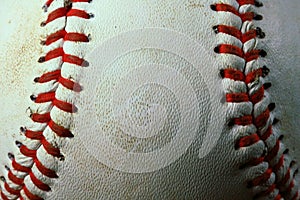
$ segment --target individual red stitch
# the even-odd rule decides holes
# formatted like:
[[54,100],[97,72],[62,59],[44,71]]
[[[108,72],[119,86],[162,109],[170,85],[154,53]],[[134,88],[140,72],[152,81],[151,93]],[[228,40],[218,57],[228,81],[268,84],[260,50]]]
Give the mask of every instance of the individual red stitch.
[[81,42],[89,42],[89,38],[84,34],[83,33],[79,33],[73,32],[74,33],[69,33],[65,34],[64,39],[66,41]]
[[39,180],[33,173],[32,170],[29,174],[30,177],[32,181],[35,185],[36,186],[41,190],[46,191],[50,191],[51,189],[48,185]]
[[268,189],[254,196],[254,200],[255,199],[259,197],[266,196],[273,192],[276,188],[276,184],[272,184]]
[[244,34],[242,35],[241,40],[242,43],[246,43],[248,41],[257,37],[257,31],[253,29],[250,30]]
[[80,66],[82,66],[85,60],[76,56],[67,54],[64,54],[63,57],[63,62],[74,64]]
[[74,137],[74,136],[70,131],[70,130],[58,125],[54,122],[51,119],[48,124],[48,125],[52,130],[53,131],[60,137]]
[[260,20],[261,18],[261,16],[259,16],[251,12],[243,13],[238,13],[240,12],[233,7],[233,6],[226,4],[214,4],[216,5],[212,5],[211,8],[216,11],[219,11],[230,12],[234,14],[240,18],[242,22],[249,21],[253,21],[251,20],[256,19]]
[[8,176],[9,180],[10,180],[14,183],[18,185],[22,185],[24,181],[22,178],[19,178],[12,173],[11,170],[8,172]]
[[44,136],[43,137],[43,132],[41,131],[35,131],[27,130],[25,131],[25,135],[28,139],[29,138],[33,140],[42,140]]
[[289,168],[283,179],[280,181],[279,185],[285,185],[288,181],[290,178],[291,173],[290,168]]
[[260,138],[264,141],[266,141],[273,133],[271,124],[262,136],[261,134],[261,137]]
[[215,50],[216,52],[222,54],[230,54],[235,55],[239,57],[243,58],[244,54],[241,48],[238,47],[233,45],[227,44],[222,44],[215,48]]
[[292,189],[295,185],[294,181],[292,180],[288,187],[286,191],[288,193],[290,193]]
[[227,78],[232,79],[236,81],[243,81],[245,77],[242,71],[233,69],[228,68],[230,69],[224,69],[223,72],[223,78]]
[[215,26],[214,29],[216,33],[224,33],[232,36],[238,39],[243,43],[247,42],[248,41],[257,37],[257,30],[252,29],[247,32],[243,34],[242,33],[240,30],[233,26],[221,25],[217,25],[219,26]]
[[26,186],[23,186],[23,189],[26,196],[31,200],[45,200],[37,195],[33,194],[28,190]]
[[54,0],[49,0],[44,4],[48,7],[51,5]]
[[251,95],[250,96],[250,101],[254,104],[258,103],[259,102],[263,99],[264,95],[264,87],[262,86],[259,90],[255,91],[255,93]]
[[18,195],[16,196],[20,195],[20,190],[17,190],[10,188],[8,184],[7,183],[6,181],[4,184],[4,189],[5,187],[6,191],[14,195]]
[[80,92],[82,90],[82,86],[81,88],[80,84],[76,83],[77,82],[72,81],[69,79],[63,78],[61,75],[58,80],[58,82],[64,86],[65,87],[76,92]]
[[236,118],[233,120],[234,124],[244,126],[252,124],[252,116],[250,115],[247,115],[243,116],[239,117],[241,118]]
[[51,144],[44,138],[41,140],[41,142],[47,153],[55,157],[59,157],[60,156],[60,152],[59,148],[56,148]]
[[44,93],[38,94],[38,95],[35,99],[35,103],[41,103],[50,102],[54,100],[55,98],[55,92],[46,92],[48,93]]
[[255,178],[249,182],[249,185],[252,187],[260,185],[262,183],[266,182],[271,176],[272,172],[272,168],[268,168],[263,174]]
[[230,94],[226,94],[226,101],[229,102],[237,103],[241,102],[245,102],[249,101],[248,94],[246,93],[228,93]]
[[[256,50],[253,50],[249,52],[247,52],[244,56],[244,57],[247,63],[248,62],[249,62],[253,60],[257,60],[261,54],[262,51],[260,50],[254,49]],[[263,57],[265,56],[263,55],[262,55]]]
[[34,159],[34,162],[36,166],[42,174],[50,178],[58,178],[58,176],[55,171],[52,170],[47,168],[44,166],[43,165],[38,159]]
[[239,139],[236,145],[237,148],[246,147],[250,146],[258,142],[259,140],[260,142],[260,139],[258,135],[256,134],[251,134],[253,135],[246,136]]
[[71,10],[67,12],[66,16],[69,17],[73,16],[82,18],[87,19],[89,19],[91,17],[88,13],[83,10],[73,9],[71,9]]
[[42,75],[42,76],[35,79],[35,82],[41,83],[45,83],[53,80],[58,80],[59,76],[60,78],[61,70],[54,70],[56,71],[48,72],[46,73]]
[[237,0],[238,4],[241,6],[249,4],[254,5],[255,5],[255,0]]
[[57,99],[53,99],[52,102],[52,104],[61,110],[62,110],[69,113],[73,113],[77,112],[78,108],[77,110],[77,107],[70,103],[65,102]]
[[282,155],[279,160],[277,164],[274,166],[273,165],[273,170],[276,172],[283,166],[284,162],[284,155]]
[[282,198],[282,197],[279,193],[275,198],[274,200],[281,200]]
[[27,147],[24,145],[23,144],[20,148],[20,152],[24,155],[28,157],[30,157],[35,158],[36,156],[36,150],[32,150]]
[[212,9],[216,11],[219,11],[230,12],[238,16],[239,16],[239,12],[232,6],[227,4],[216,4],[214,5],[213,5]]
[[55,10],[49,14],[47,20],[43,23],[45,23],[45,25],[57,19],[57,18],[64,17],[65,17],[68,11],[69,10],[65,7],[60,7],[62,8],[59,8]]
[[255,14],[251,12],[246,12],[248,13],[239,14],[240,18],[241,18],[242,22],[248,21],[252,21],[254,19],[255,15]]
[[271,161],[275,158],[280,148],[280,142],[278,139],[276,142],[276,145],[269,151],[267,156],[265,157],[265,161],[269,163]]
[[242,38],[242,34],[240,30],[233,26],[221,25],[219,25],[215,27],[216,31],[218,32],[225,33],[234,37],[235,37],[240,40]]
[[269,109],[266,109],[265,111],[255,118],[254,123],[256,127],[261,128],[266,124],[270,116],[270,114]]
[[48,52],[46,55],[46,56],[40,58],[39,61],[39,62],[43,62],[48,61],[52,59],[53,59],[63,56],[64,54],[63,48],[61,47],[62,48],[58,48]]
[[258,69],[253,71],[247,74],[245,79],[245,83],[247,84],[251,83],[256,80],[263,75],[263,72],[261,68]]
[[49,45],[55,42],[60,39],[63,39],[67,33],[64,29],[62,30],[60,30],[48,36],[45,42],[44,43],[45,45]]
[[23,172],[28,173],[32,170],[31,169],[30,167],[26,167],[21,165],[15,161],[15,158],[14,160],[13,158],[12,165],[15,170]]
[[34,113],[30,115],[32,116],[30,116],[32,120],[33,121],[39,123],[46,123],[51,119],[50,114],[49,112],[44,114]]
[[6,196],[2,191],[1,189],[1,196],[2,200],[9,200]]

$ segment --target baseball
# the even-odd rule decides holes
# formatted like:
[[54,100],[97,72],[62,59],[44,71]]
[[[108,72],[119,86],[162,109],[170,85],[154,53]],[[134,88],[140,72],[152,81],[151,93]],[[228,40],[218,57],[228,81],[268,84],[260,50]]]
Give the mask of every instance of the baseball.
[[300,125],[299,121],[300,109],[299,26],[298,1],[260,0],[151,0],[144,1],[126,0],[58,0],[12,1],[1,1],[0,16],[1,110],[0,117],[0,199],[58,200],[65,199],[92,200],[145,199],[250,200],[300,200],[300,176],[298,171],[300,156]]

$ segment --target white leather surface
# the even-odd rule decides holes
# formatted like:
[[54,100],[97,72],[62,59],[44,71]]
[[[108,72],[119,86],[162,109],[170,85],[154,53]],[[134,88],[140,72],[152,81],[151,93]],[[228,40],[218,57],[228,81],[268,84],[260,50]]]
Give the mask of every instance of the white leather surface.
[[[236,151],[233,146],[237,136],[235,130],[231,131],[225,125],[222,129],[220,137],[217,144],[206,157],[199,159],[198,151],[202,137],[199,131],[197,139],[182,157],[170,165],[157,171],[146,173],[126,173],[108,167],[96,159],[86,147],[82,137],[90,132],[78,132],[78,124],[72,123],[71,128],[75,137],[71,139],[67,139],[61,151],[65,156],[65,161],[58,163],[58,179],[51,182],[52,191],[43,196],[48,199],[238,199],[251,199],[251,190],[246,188],[246,180],[253,178],[264,171],[264,168],[238,169],[240,163],[245,161],[253,155],[259,155],[264,146],[260,142],[253,147]],[[79,31],[84,30],[91,35],[92,41],[85,45],[70,46],[67,51],[79,53],[86,55],[106,40],[123,32],[147,27],[166,28],[180,32],[199,42],[206,51],[203,56],[203,67],[209,68],[209,74],[201,74],[203,78],[215,73],[215,85],[204,84],[207,90],[216,87],[222,87],[221,79],[218,75],[221,60],[212,50],[218,43],[218,38],[212,30],[213,26],[220,23],[218,13],[211,10],[209,6],[216,1],[197,0],[191,1],[167,0],[163,1],[151,0],[138,2],[131,0],[121,2],[104,0],[100,2],[95,0],[88,6],[80,7],[94,14],[95,18],[89,20],[69,19],[66,29],[70,31]],[[33,79],[43,72],[38,66],[36,61],[42,54],[42,48],[39,43],[46,30],[38,26],[45,18],[44,14],[41,9],[43,2],[39,1],[33,1],[29,4],[24,2],[13,3],[6,1],[1,3],[0,14],[0,52],[1,74],[0,82],[1,92],[0,99],[2,107],[0,111],[0,175],[7,173],[3,165],[9,165],[8,152],[17,152],[14,140],[24,140],[20,135],[19,130],[20,126],[30,123],[26,109],[33,104],[28,97],[37,90],[33,83]],[[300,140],[300,125],[298,117],[300,113],[299,88],[300,81],[299,54],[299,23],[298,4],[297,0],[291,0],[287,3],[279,0],[264,0],[264,7],[258,9],[264,18],[261,22],[255,22],[266,34],[266,38],[258,42],[267,51],[268,56],[260,61],[272,70],[267,78],[273,85],[268,91],[271,96],[271,101],[276,103],[275,116],[280,119],[280,123],[276,127],[285,135],[284,143],[290,150],[290,154],[300,160],[300,152],[299,148]],[[214,105],[224,101],[220,93],[220,101],[204,100],[210,104],[209,110],[200,109],[201,116],[206,116],[210,112],[220,112]],[[82,91],[82,97],[90,98],[88,92]],[[209,124],[204,117],[204,125],[204,129],[208,128]],[[168,62],[154,56],[152,60]],[[82,120],[90,120],[88,116],[81,116]],[[80,107],[78,115],[80,119]],[[133,63],[138,62],[137,58]]]

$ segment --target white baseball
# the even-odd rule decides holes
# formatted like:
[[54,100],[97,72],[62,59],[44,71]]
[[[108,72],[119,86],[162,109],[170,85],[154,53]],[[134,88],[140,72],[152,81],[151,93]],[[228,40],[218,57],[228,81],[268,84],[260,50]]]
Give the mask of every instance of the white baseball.
[[300,200],[298,165],[296,161],[300,159],[300,125],[298,117],[300,113],[299,22],[298,1],[260,0],[149,0],[145,1],[125,0],[121,1],[109,0],[63,0],[13,1],[5,0],[0,5],[0,60],[1,66],[0,85],[1,89],[0,132],[0,199],[30,199],[34,200],[49,199],[165,199],[242,200],[246,199],[277,200]]

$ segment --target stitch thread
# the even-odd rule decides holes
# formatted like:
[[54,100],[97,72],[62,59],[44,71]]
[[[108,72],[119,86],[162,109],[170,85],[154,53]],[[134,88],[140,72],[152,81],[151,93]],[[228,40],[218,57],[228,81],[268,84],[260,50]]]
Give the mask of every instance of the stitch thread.
[[[248,182],[248,187],[251,188],[262,185],[266,186],[268,181],[274,173],[276,177],[275,182],[270,185],[267,190],[258,193],[254,195],[254,199],[268,196],[277,189],[278,193],[274,199],[299,199],[299,191],[294,191],[294,194],[290,194],[295,186],[292,176],[296,173],[291,171],[293,160],[290,165],[284,158],[288,153],[288,149],[284,151],[277,162],[273,162],[280,152],[282,147],[281,142],[282,137],[277,138],[275,146],[268,146],[266,142],[269,138],[275,136],[273,132],[272,125],[271,112],[275,107],[275,103],[270,103],[266,109],[258,115],[254,108],[259,102],[264,101],[266,90],[271,87],[270,83],[262,83],[261,79],[268,75],[269,70],[266,66],[250,71],[247,68],[249,62],[254,62],[260,57],[264,57],[268,54],[264,50],[258,49],[250,49],[245,51],[243,48],[244,44],[251,40],[256,40],[256,38],[262,38],[266,37],[261,28],[250,29],[243,33],[240,27],[235,27],[221,24],[213,27],[214,32],[217,34],[222,33],[232,36],[241,41],[242,47],[235,46],[231,44],[220,44],[213,50],[219,54],[233,55],[245,60],[245,65],[242,70],[237,69],[233,69],[229,65],[228,68],[220,70],[221,77],[224,79],[230,79],[236,81],[244,82],[247,88],[247,93],[226,93],[226,99],[227,103],[231,103],[252,102],[252,115],[245,115],[238,118],[234,118],[230,121],[229,126],[239,125],[240,126],[255,125],[257,132],[239,139],[234,146],[236,150],[244,147],[248,147],[262,140],[269,149],[265,152],[262,152],[261,158],[254,158],[240,167],[242,169],[246,167],[256,166],[264,162],[268,162],[269,168],[265,172]],[[224,12],[238,16],[241,20],[242,24],[248,21],[258,20],[262,20],[262,16],[252,12],[241,12],[243,5],[261,7],[262,3],[252,0],[236,0],[239,6],[238,8],[228,4],[218,3],[211,5],[212,10],[219,12]],[[289,164],[289,168],[283,177],[279,176],[278,170]],[[274,117],[273,125],[279,121]]]
[[[44,192],[52,191],[50,185],[37,177],[32,170],[33,165],[38,169],[40,173],[49,178],[58,178],[55,169],[49,169],[41,162],[37,156],[37,151],[42,148],[50,155],[59,159],[63,160],[63,156],[60,151],[59,147],[54,143],[48,141],[44,134],[45,129],[50,129],[57,137],[66,138],[70,138],[74,137],[68,127],[64,127],[56,123],[51,117],[51,109],[56,108],[67,113],[73,113],[77,112],[76,106],[71,103],[58,99],[56,95],[56,89],[35,95],[30,96],[31,100],[36,104],[43,104],[48,103],[49,107],[48,111],[43,113],[31,113],[30,116],[32,122],[45,125],[38,130],[31,130],[25,127],[21,127],[20,130],[27,138],[36,142],[37,146],[33,149],[17,141],[16,143],[22,156],[27,160],[26,165],[20,164],[21,163],[13,154],[9,153],[8,156],[11,160],[12,170],[7,166],[8,174],[7,178],[15,185],[11,185],[5,180],[4,186],[5,192],[1,190],[1,198],[5,200],[13,197],[13,199],[25,199],[22,195],[26,195],[28,199],[37,200],[42,200],[43,198],[29,189],[24,181],[26,177],[29,177],[32,183],[39,189]],[[46,26],[51,23],[60,18],[64,18],[75,17],[86,19],[90,19],[94,15],[82,10],[72,8],[72,4],[77,2],[84,3],[90,3],[90,0],[73,0],[71,1],[62,1],[64,6],[56,9],[50,13],[45,21],[41,23],[42,27]],[[61,71],[61,67],[50,72],[46,72],[39,77],[34,78],[34,82],[38,84],[42,84],[54,81],[69,90],[76,92],[80,92],[82,89],[80,85],[72,80],[62,76]],[[79,67],[89,65],[86,61],[76,55],[72,55],[65,53],[63,47],[58,47],[48,52],[43,56],[38,59],[38,63],[46,63],[54,59],[61,59],[63,63],[70,63],[78,66]],[[51,34],[40,44],[48,46],[62,39],[62,45],[64,41],[74,42],[80,42],[84,43],[89,42],[90,36],[84,33],[68,32],[64,28]],[[45,12],[52,6],[53,0],[48,0],[43,7]]]

